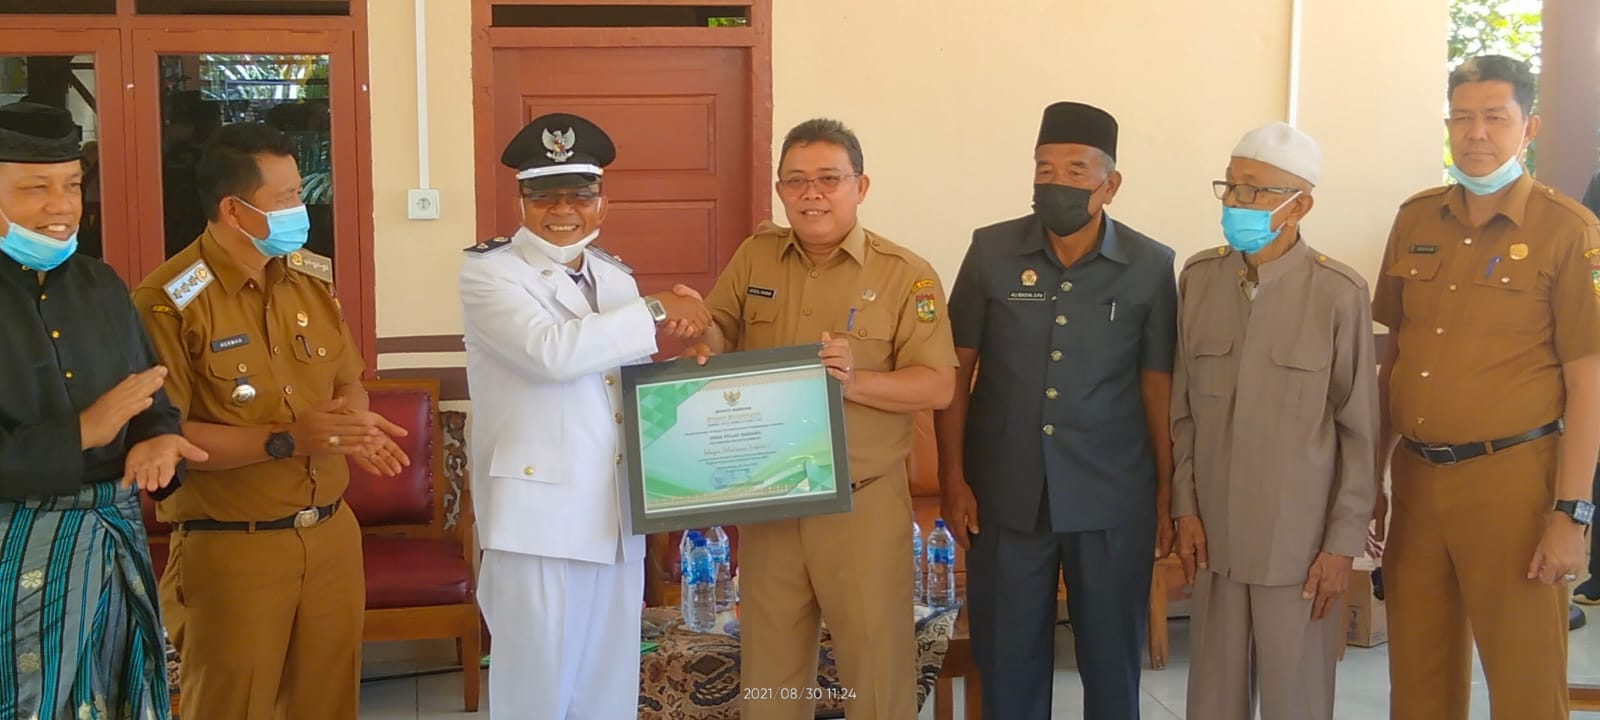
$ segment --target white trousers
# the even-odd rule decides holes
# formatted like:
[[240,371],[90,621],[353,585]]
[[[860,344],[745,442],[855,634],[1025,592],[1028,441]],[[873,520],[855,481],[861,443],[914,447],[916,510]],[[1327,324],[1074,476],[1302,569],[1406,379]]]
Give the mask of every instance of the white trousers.
[[489,717],[498,720],[616,720],[636,717],[639,689],[641,612],[643,597],[643,560],[612,565],[485,550],[480,569],[478,599],[492,636],[489,676]]

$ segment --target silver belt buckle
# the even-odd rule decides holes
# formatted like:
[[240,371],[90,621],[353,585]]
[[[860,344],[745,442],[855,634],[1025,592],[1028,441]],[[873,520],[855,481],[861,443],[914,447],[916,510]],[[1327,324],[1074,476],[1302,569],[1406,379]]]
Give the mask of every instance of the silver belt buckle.
[[1452,465],[1458,462],[1453,446],[1440,444],[1442,445],[1423,446],[1427,453],[1437,453],[1441,452],[1448,455],[1449,460],[1441,462],[1434,461],[1432,457],[1427,458],[1436,465]]
[[314,526],[320,518],[318,510],[313,507],[297,512],[295,516],[295,526],[301,528],[308,528]]

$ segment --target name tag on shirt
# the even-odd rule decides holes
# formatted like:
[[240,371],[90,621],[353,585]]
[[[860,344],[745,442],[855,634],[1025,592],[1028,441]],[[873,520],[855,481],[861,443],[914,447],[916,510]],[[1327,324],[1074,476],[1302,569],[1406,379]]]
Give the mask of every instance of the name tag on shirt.
[[1008,293],[1008,300],[1012,301],[1033,302],[1039,302],[1046,301],[1047,297],[1044,291],[1019,290]]
[[212,341],[210,345],[213,352],[218,352],[246,345],[249,341],[248,334],[240,334]]
[[756,286],[749,286],[747,289],[747,295],[761,297],[769,299],[775,298],[775,290]]
[[1436,254],[1438,250],[1438,245],[1428,245],[1414,244],[1409,247],[1409,254],[1424,254],[1429,255]]

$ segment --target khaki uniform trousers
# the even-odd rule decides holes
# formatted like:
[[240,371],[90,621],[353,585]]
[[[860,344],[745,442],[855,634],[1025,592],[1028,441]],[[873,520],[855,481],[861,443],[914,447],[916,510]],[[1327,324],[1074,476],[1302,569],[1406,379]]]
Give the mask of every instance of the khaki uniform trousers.
[[273,720],[356,720],[358,714],[361,644],[365,598],[360,532],[354,513],[343,503],[334,515],[315,527],[265,531],[177,531],[172,536],[169,562],[159,585],[165,626],[180,657],[181,716],[186,719]]
[[1391,720],[1467,720],[1474,639],[1484,669],[1493,720],[1551,720],[1567,718],[1567,583],[1548,585],[1527,578],[1529,565],[1554,507],[1553,489],[1559,436],[1553,435],[1453,466],[1434,466],[1401,445],[1392,458],[1392,516],[1383,569],[1390,632]]
[[808,720],[814,716],[821,621],[830,629],[847,716],[852,720],[912,720],[916,717],[915,650],[910,525],[912,514],[907,478],[899,473],[872,481],[854,492],[852,512],[748,525],[739,527],[742,717],[764,720]]
[[1332,602],[1322,620],[1311,620],[1313,600],[1302,599],[1302,586],[1264,586],[1238,583],[1209,570],[1199,570],[1194,595],[1197,606],[1193,624],[1186,716],[1189,720],[1254,720],[1258,701],[1262,720],[1331,720],[1333,716],[1335,671],[1339,652],[1345,642],[1342,599]]

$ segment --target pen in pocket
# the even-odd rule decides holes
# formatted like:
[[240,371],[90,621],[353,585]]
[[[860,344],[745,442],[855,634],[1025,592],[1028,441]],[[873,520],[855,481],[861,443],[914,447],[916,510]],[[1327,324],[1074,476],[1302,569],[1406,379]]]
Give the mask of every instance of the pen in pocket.
[[1497,265],[1501,260],[1501,256],[1495,256],[1490,261],[1484,273],[1484,278],[1489,278]]
[[849,309],[849,313],[847,319],[847,323],[846,330],[848,331],[853,330],[853,322],[857,309],[853,307]]
[[1110,304],[1109,314],[1108,321],[1115,322],[1115,317],[1117,305],[1117,301],[1113,300]]

